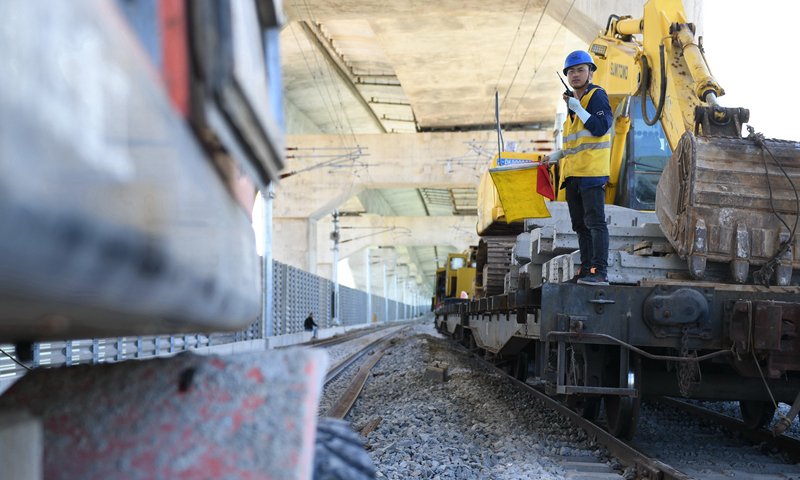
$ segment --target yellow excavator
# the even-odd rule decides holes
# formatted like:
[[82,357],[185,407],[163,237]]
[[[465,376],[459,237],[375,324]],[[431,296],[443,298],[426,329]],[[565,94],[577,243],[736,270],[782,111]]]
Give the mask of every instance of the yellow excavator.
[[[640,17],[610,16],[605,29],[588,47],[597,69],[592,81],[607,90],[613,113],[610,180],[606,190],[607,217],[617,231],[609,272],[610,286],[600,288],[565,283],[574,273],[576,243],[568,233],[569,217],[559,185],[557,200],[546,204],[551,215],[510,215],[508,206],[538,203],[529,166],[515,165],[517,154],[501,153],[512,164],[504,166],[493,160],[494,173],[527,174],[527,189],[504,189],[501,181],[479,191],[479,235],[500,235],[492,239],[497,251],[513,245],[509,259],[502,295],[489,293],[490,299],[436,311],[437,327],[511,363],[518,379],[524,380],[530,371],[546,383],[547,392],[559,396],[588,419],[597,414],[602,396],[610,433],[622,438],[633,437],[641,398],[649,396],[683,396],[710,400],[739,401],[744,422],[754,430],[772,420],[777,402],[794,403],[789,413],[772,428],[776,434],[786,429],[800,410],[800,304],[797,299],[800,272],[796,230],[800,213],[800,143],[766,138],[748,126],[749,134],[741,135],[750,114],[745,108],[723,107],[718,100],[725,93],[706,62],[701,41],[678,0],[648,0]],[[521,216],[527,218],[515,243],[499,241],[507,235],[497,225]],[[482,266],[478,250],[478,270],[499,272],[503,265],[492,260]],[[495,189],[505,209],[496,208]]]
[[[729,264],[732,280],[737,283],[790,285],[794,269],[800,268],[800,255],[795,245],[800,205],[796,186],[800,179],[800,143],[768,139],[748,126],[749,135],[742,136],[743,125],[749,121],[749,111],[744,108],[722,107],[718,100],[725,92],[712,75],[704,55],[702,37],[696,38],[694,24],[688,22],[680,0],[651,0],[646,3],[642,17],[610,16],[604,33],[591,43],[589,51],[597,67],[593,81],[606,90],[614,113],[611,153],[611,179],[606,190],[606,203],[641,210],[655,210],[662,230],[677,254],[688,263],[691,278],[699,280],[705,277],[707,261]],[[480,210],[491,212],[493,208],[491,197],[484,195],[479,201]],[[564,192],[556,184],[557,200],[564,201]]]
[[[800,145],[794,142],[767,140],[750,127],[748,137],[742,137],[742,128],[749,119],[748,109],[723,107],[717,101],[725,92],[712,75],[705,58],[701,39],[695,38],[695,25],[688,23],[680,0],[651,0],[646,4],[642,18],[610,17],[605,33],[591,44],[590,51],[599,67],[594,80],[610,94],[623,96],[614,125],[615,140],[612,149],[612,165],[622,175],[626,169],[638,170],[643,177],[632,186],[648,188],[654,183],[646,181],[649,169],[653,181],[660,166],[649,154],[654,150],[652,132],[643,131],[623,165],[626,135],[630,146],[630,98],[637,98],[641,107],[641,122],[661,132],[672,154],[665,164],[656,188],[655,209],[663,232],[677,252],[688,264],[692,279],[703,279],[708,261],[728,263],[735,283],[746,283],[751,267],[755,267],[752,278],[755,283],[785,285],[790,283],[793,269],[800,268],[800,258],[795,247],[800,202],[794,180],[800,180]],[[612,185],[606,198],[628,199],[627,192],[616,192]],[[655,112],[650,115],[643,100],[648,95],[655,103]],[[637,155],[636,147],[640,147],[645,155]]]
[[432,311],[447,304],[474,297],[475,265],[476,248],[472,247],[463,253],[452,253],[447,255],[445,266],[437,269],[434,294],[432,301]]

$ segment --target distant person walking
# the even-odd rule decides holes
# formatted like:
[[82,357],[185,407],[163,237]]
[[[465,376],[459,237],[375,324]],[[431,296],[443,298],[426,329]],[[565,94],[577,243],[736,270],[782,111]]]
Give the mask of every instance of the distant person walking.
[[313,313],[310,313],[308,317],[305,319],[304,326],[305,331],[313,331],[312,339],[317,338],[317,334],[318,326],[313,319],[314,315]]

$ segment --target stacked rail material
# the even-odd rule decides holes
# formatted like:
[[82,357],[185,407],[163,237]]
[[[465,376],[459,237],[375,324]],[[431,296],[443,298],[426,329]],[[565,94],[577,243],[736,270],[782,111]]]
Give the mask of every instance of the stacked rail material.
[[[504,283],[506,274],[510,271],[512,260],[512,251],[516,241],[516,236],[483,236],[479,244],[478,265],[477,264],[478,271],[482,271],[481,280],[481,285],[484,297],[502,294],[504,291]],[[481,264],[481,262],[485,257],[485,263]]]
[[[579,248],[577,235],[572,229],[566,204],[560,202],[548,204],[553,217],[549,219],[536,219],[526,220],[526,230],[530,228],[529,233],[520,235],[515,249],[515,261],[521,265],[520,272],[530,275],[531,287],[541,285],[542,281],[561,281],[554,278],[570,279],[577,272],[580,261],[577,251]],[[609,250],[613,250],[664,253],[671,251],[671,247],[658,226],[655,214],[606,204],[606,214],[609,231]],[[576,253],[572,262],[561,256],[572,254]],[[547,263],[551,265],[545,270]],[[558,261],[553,260],[560,257]]]
[[[690,273],[688,263],[673,253],[665,256],[649,255],[643,255],[639,252],[628,250],[609,251],[608,279],[610,283],[634,285],[645,279],[690,279]],[[569,280],[576,274],[580,266],[580,258],[579,251],[557,256],[546,262],[541,267],[544,282],[559,283]],[[706,273],[706,280],[724,282],[729,275],[726,265],[718,263],[709,263]]]

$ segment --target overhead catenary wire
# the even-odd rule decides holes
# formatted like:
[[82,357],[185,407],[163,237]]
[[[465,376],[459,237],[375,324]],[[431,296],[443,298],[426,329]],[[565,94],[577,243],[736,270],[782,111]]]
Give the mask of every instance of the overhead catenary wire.
[[527,92],[541,67],[552,46],[562,29],[566,20],[568,17],[574,5],[576,0],[572,0],[569,8],[562,19],[560,24],[552,39],[534,72],[520,99],[507,123],[508,125],[512,121]]
[[[347,111],[344,107],[341,95],[338,88],[334,85],[333,86],[334,90],[339,101],[339,105],[348,127],[353,138],[353,142],[358,146],[358,142]],[[317,24],[312,11],[310,3],[306,3],[306,9],[308,13],[310,21],[315,24]],[[323,64],[325,64],[327,68],[329,76],[331,79],[335,78],[333,69],[330,63],[323,60]],[[331,48],[337,53],[334,45],[333,44],[333,39],[330,39]],[[296,0],[295,1],[295,5],[297,5]],[[321,28],[319,32],[322,32]],[[315,59],[316,57],[316,51],[315,53]]]
[[[507,126],[511,123],[529,88],[532,82],[559,34],[567,17],[574,6],[575,0],[573,0],[567,12],[562,20],[547,49],[541,59],[538,66],[526,87],[510,118],[506,123]],[[530,46],[538,31],[540,25],[549,5],[550,1],[548,0],[543,9],[528,45]],[[516,71],[515,75],[507,90],[502,104],[500,105],[499,110],[503,108],[516,78]],[[486,144],[490,136],[491,132],[487,132],[486,136],[482,144]],[[524,55],[517,66],[517,73],[521,67]],[[491,102],[490,102],[485,111],[481,121],[482,122]],[[478,169],[478,162],[473,166],[473,170]]]
[[[338,128],[344,146],[347,146],[344,136],[344,125],[335,108],[333,97],[330,92],[329,82],[324,82],[325,90],[328,96],[332,108],[336,114],[335,128]],[[319,60],[317,51],[312,46],[312,53],[316,64],[321,76],[324,76],[324,72]],[[304,30],[308,28],[296,0],[294,2],[296,10],[300,19],[301,26]],[[330,85],[332,85],[337,95],[339,95],[338,90],[333,82],[334,77],[329,64],[327,64],[323,59],[322,63],[328,67],[328,76],[331,80]],[[314,22],[313,15],[310,9],[310,4],[306,3],[306,10],[308,13],[310,22]],[[341,97],[340,100],[340,107],[341,105]],[[345,114],[344,109],[342,109]]]
[[[326,101],[326,97],[322,92],[313,69],[312,68],[298,39],[293,24],[288,28],[290,28],[296,43],[311,76],[315,86],[319,94],[329,118],[335,129],[338,129],[338,122],[334,118]],[[337,131],[338,135],[342,136],[342,132]]]
[[535,37],[547,8],[549,4],[549,0],[546,4],[534,30],[527,45],[524,53],[522,57],[518,63],[516,70],[503,99],[503,101],[500,106],[500,109],[502,109],[510,93],[512,87],[530,48]]
[[[520,19],[517,29],[513,38],[497,80],[494,87],[494,91],[497,91],[501,79],[511,53],[513,51],[514,45],[521,29],[522,24],[530,2],[529,0],[526,4]],[[544,8],[531,38],[531,42],[535,35],[539,25],[546,10],[550,0],[548,0]],[[492,103],[490,99],[482,115],[479,123],[482,125]],[[517,71],[518,72],[522,62],[524,59],[524,55],[523,58],[518,62]],[[511,84],[509,88],[510,91]]]
[[[506,91],[503,102],[500,109],[504,106],[506,100],[527,53],[528,49],[536,35],[549,5],[550,0],[547,1],[540,15],[533,33],[523,56],[518,63],[514,76]],[[517,32],[512,42],[494,88],[495,93],[498,91],[498,87],[508,61],[510,54],[513,49],[517,36],[519,32],[530,2],[527,3],[518,26]],[[490,98],[482,115],[479,123],[483,124],[492,102]],[[480,144],[486,144],[489,140],[492,131],[488,131],[482,143]],[[477,169],[479,164],[477,163],[473,166],[473,170]]]
[[[361,178],[361,170],[365,171],[367,176],[366,183],[369,185],[374,185],[375,181],[371,178],[371,173],[369,169],[370,164],[366,163],[361,163],[357,169],[355,160],[352,165],[353,169],[349,184],[345,190],[348,191],[352,189],[355,182],[356,178]],[[359,144],[351,122],[343,103],[339,90],[334,86],[343,114],[347,122],[352,137],[357,149],[362,150]],[[314,15],[309,1],[305,3],[307,13],[310,21],[315,22]],[[302,21],[302,15],[297,4],[297,0],[295,0],[295,5]],[[326,64],[331,75],[331,65]],[[343,138],[343,145],[347,145]]]
[[[306,65],[319,93],[329,117],[344,147],[348,147],[345,131],[345,126],[336,108],[336,103],[330,91],[331,86],[334,90],[343,116],[357,150],[361,151],[356,135],[338,88],[333,81],[334,76],[332,70],[331,65],[324,61],[328,71],[328,76],[331,80],[330,84],[324,80],[325,72],[320,63],[316,50],[312,47],[312,52],[320,77],[323,81],[327,97],[323,93],[316,76],[298,40],[294,29],[291,30]],[[357,168],[358,157],[354,156],[351,164],[352,174],[350,178],[350,182],[345,191],[352,189],[360,170],[369,167],[361,161]],[[300,8],[296,0],[293,1],[303,29],[307,28]],[[315,22],[313,13],[310,5],[306,3],[306,11],[311,22]],[[309,167],[301,171],[309,171]],[[332,115],[331,110],[337,113]],[[296,174],[301,172],[292,172]]]

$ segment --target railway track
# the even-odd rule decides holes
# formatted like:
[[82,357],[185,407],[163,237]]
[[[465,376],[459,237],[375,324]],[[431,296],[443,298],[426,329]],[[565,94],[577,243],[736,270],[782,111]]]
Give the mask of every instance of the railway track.
[[[668,398],[656,398],[643,404],[642,417],[645,421],[640,424],[640,430],[633,439],[638,448],[648,452],[661,461],[678,469],[692,478],[707,479],[723,478],[800,479],[800,467],[796,464],[800,456],[800,440],[786,435],[774,436],[765,429],[749,430],[741,420],[717,413],[706,408],[679,400]],[[657,428],[659,424],[675,425],[667,430]],[[664,432],[654,436],[655,431]]]
[[[377,471],[366,452],[358,433],[354,432],[348,422],[343,420],[355,403],[372,369],[386,351],[402,334],[414,325],[406,323],[387,326],[353,335],[347,335],[328,341],[315,343],[311,348],[325,348],[337,351],[331,356],[334,363],[325,376],[323,398],[318,411],[319,415],[315,445],[314,478],[345,478],[355,480],[366,480],[374,478]],[[331,397],[329,390],[335,382],[344,383],[343,372],[350,371],[362,360],[363,363],[344,389],[337,392],[337,399],[325,406],[324,398]],[[344,348],[343,344],[352,342],[356,348]]]
[[299,344],[305,346],[306,346],[327,348],[333,346],[352,341],[359,338],[374,334],[374,333],[389,329],[396,328],[397,326],[406,325],[414,322],[397,322],[390,324],[356,330],[352,330],[343,334],[324,339],[313,340]]
[[[797,440],[778,437],[773,443],[766,432],[747,434],[730,427],[743,422],[728,418],[730,425],[717,423],[717,417],[725,417],[708,411],[702,419],[695,413],[705,410],[686,403],[692,414],[676,409],[685,405],[670,399],[647,400],[643,402],[639,431],[630,442],[621,441],[605,432],[603,414],[594,422],[589,422],[557,401],[543,394],[539,386],[518,381],[477,354],[459,346],[456,350],[473,357],[503,377],[499,382],[510,382],[522,390],[520,399],[533,397],[557,414],[570,420],[579,435],[555,433],[561,441],[543,462],[551,461],[565,472],[564,478],[588,480],[621,478],[698,479],[705,480],[735,478],[760,479],[800,479],[800,469],[794,465],[790,454],[797,446]],[[377,411],[366,405],[356,408],[353,418],[365,438],[369,435],[368,449],[375,447],[376,462],[387,476],[399,477],[389,472],[400,471],[403,464],[392,463],[392,450],[412,440],[394,435],[398,427],[409,420],[409,413],[396,418],[387,410]],[[360,393],[365,380],[372,377],[371,368],[381,357],[381,350],[388,345],[377,336],[337,366],[363,362],[357,373],[355,368],[348,369],[346,375],[331,376],[336,392],[326,392],[325,396],[336,396],[337,400],[321,406],[319,413],[344,418]],[[445,416],[444,408],[458,411],[464,400],[461,396],[449,399],[454,407],[416,407],[421,408],[435,408]],[[453,452],[466,452],[465,445],[473,446],[474,439],[441,448]],[[469,463],[473,470],[498,469],[498,465]],[[421,382],[425,391],[450,387],[432,387],[429,383]],[[422,370],[426,364],[414,365],[408,365],[414,371]],[[380,444],[382,437],[394,439],[388,444]],[[560,426],[551,432],[540,434],[549,439]],[[377,428],[383,437],[369,436]],[[451,437],[443,432],[442,442]],[[400,334],[400,327],[388,334]],[[460,369],[451,359],[451,368]],[[461,478],[457,470],[451,478]],[[358,380],[350,382],[351,373]],[[586,449],[593,450],[596,454],[587,454]],[[522,407],[538,411],[543,408]],[[503,410],[495,414],[503,416]],[[365,416],[365,409],[371,413]],[[503,441],[504,437],[494,439]]]
[[[329,405],[321,404],[321,408],[324,412],[323,416],[328,416],[336,418],[344,418],[355,402],[372,368],[378,362],[385,352],[397,339],[401,335],[411,327],[411,325],[400,325],[383,329],[379,332],[372,331],[369,335],[364,335],[348,339],[352,341],[361,339],[363,346],[341,359],[335,362],[326,374],[325,383],[326,388],[344,372],[348,370],[365,357],[368,357],[364,363],[358,370],[347,385],[337,391],[337,398]],[[329,342],[325,347],[331,347]],[[335,344],[340,345],[342,341]]]
[[747,429],[742,421],[684,402],[667,398],[643,402],[638,432],[630,442],[617,439],[605,430],[605,420],[602,415],[593,423],[543,392],[543,388],[517,380],[512,374],[488,361],[481,355],[462,346],[462,349],[559,414],[566,417],[585,431],[591,440],[606,449],[619,462],[612,462],[611,469],[594,459],[558,459],[558,463],[568,471],[570,478],[612,478],[616,477],[683,480],[688,479],[715,480],[732,478],[751,479],[800,479],[800,465],[794,465],[800,457],[800,440],[784,435],[774,437],[765,430],[752,431]]

